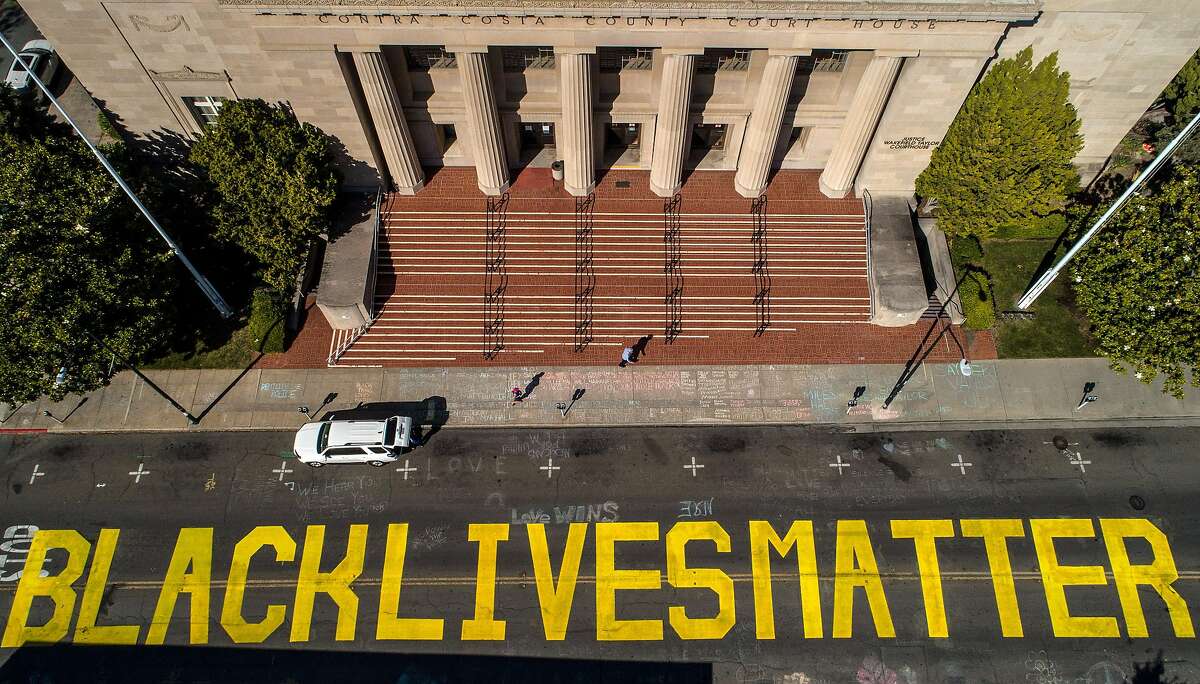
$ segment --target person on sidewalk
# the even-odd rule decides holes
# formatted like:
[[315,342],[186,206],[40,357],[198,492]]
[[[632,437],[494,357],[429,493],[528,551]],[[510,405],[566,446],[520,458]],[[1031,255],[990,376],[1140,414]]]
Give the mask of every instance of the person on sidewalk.
[[623,368],[632,362],[634,363],[637,361],[633,358],[634,352],[633,347],[625,347],[622,352],[621,359],[618,367]]
[[514,406],[518,403],[522,402],[524,397],[524,393],[521,387],[513,387],[511,391],[513,397],[511,406]]

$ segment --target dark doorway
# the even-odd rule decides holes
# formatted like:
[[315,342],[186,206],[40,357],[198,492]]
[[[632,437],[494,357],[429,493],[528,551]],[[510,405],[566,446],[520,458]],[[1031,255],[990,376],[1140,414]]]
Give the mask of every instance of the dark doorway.
[[519,164],[523,167],[527,165],[542,166],[548,166],[554,161],[555,139],[554,123],[548,122],[519,123]]
[[638,163],[640,159],[640,145],[641,125],[636,123],[611,123],[606,126],[604,144],[605,164],[609,166],[616,165],[629,165]]
[[727,124],[697,124],[693,126],[690,144],[689,164],[695,165],[700,163],[707,158],[711,161],[723,157],[726,145],[727,129]]

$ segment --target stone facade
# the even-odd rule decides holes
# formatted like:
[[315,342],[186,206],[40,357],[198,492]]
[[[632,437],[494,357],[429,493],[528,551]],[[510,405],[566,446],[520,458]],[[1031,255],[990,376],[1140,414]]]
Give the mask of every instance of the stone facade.
[[191,138],[203,129],[203,104],[188,98],[258,98],[282,102],[338,140],[347,185],[371,187],[385,177],[399,190],[420,192],[420,165],[477,166],[482,191],[494,194],[508,186],[511,167],[565,161],[572,192],[585,193],[593,181],[588,169],[615,167],[649,169],[661,195],[674,191],[679,168],[738,170],[738,192],[754,195],[767,167],[823,169],[828,193],[869,190],[875,196],[906,195],[982,70],[997,53],[1005,57],[1031,44],[1039,57],[1055,50],[1072,77],[1072,97],[1080,112],[1087,144],[1077,162],[1094,170],[1200,43],[1200,0],[992,0],[987,2],[715,1],[558,3],[551,0],[473,0],[449,7],[437,2],[192,0],[175,1],[37,0],[25,8],[87,88],[132,131],[147,138]]

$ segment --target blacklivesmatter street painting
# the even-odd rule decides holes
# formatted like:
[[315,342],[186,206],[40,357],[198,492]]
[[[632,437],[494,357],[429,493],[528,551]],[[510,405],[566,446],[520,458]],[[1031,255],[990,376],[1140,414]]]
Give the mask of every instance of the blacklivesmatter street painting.
[[[864,520],[749,520],[738,524],[685,518],[669,524],[633,521],[487,523],[437,527],[436,535],[411,533],[408,523],[312,525],[291,532],[283,526],[257,526],[238,538],[216,539],[213,527],[179,528],[172,546],[139,544],[136,531],[102,529],[90,539],[73,529],[38,529],[25,547],[25,566],[15,583],[0,584],[0,601],[8,604],[1,646],[11,648],[30,643],[162,644],[170,636],[191,643],[261,643],[274,636],[296,643],[331,637],[336,641],[505,641],[517,619],[547,642],[586,638],[602,642],[727,639],[731,632],[753,634],[756,640],[878,638],[950,639],[956,607],[945,588],[955,583],[972,583],[972,620],[999,638],[1141,638],[1151,636],[1146,614],[1153,613],[1154,637],[1195,638],[1190,607],[1177,586],[1200,579],[1200,572],[1179,570],[1165,532],[1145,518],[989,518],[985,519],[892,519],[871,529]],[[142,592],[147,620],[142,624],[107,608],[115,589]],[[939,562],[950,544],[970,547],[977,570],[944,570]],[[1095,615],[1094,603],[1080,609],[1080,591],[1115,593],[1113,615]],[[922,620],[897,620],[896,597],[911,591]],[[529,611],[505,605],[503,592],[519,588],[529,593]],[[905,558],[884,558],[877,550],[880,536],[907,549]],[[816,540],[828,530],[832,558],[818,557]],[[412,570],[420,554],[442,554],[443,561]],[[452,592],[458,600],[427,600],[430,591]],[[1037,560],[1031,571],[1014,562],[1017,553]],[[1090,544],[1090,565],[1079,561],[1079,544]],[[1040,592],[1022,591],[1018,601],[1017,584],[1040,584]],[[314,610],[324,616],[316,623],[333,634],[314,633]],[[1049,617],[1037,629],[1030,630],[1034,613]],[[451,602],[463,607],[460,617],[446,612]],[[136,554],[120,553],[123,544],[137,546]],[[326,545],[327,530],[340,541]]]

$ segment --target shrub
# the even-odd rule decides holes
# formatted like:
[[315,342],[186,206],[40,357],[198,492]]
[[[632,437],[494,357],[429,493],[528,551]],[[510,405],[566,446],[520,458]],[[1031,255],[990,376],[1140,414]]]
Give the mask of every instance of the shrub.
[[984,330],[992,328],[995,323],[995,309],[990,285],[984,275],[977,273],[969,273],[963,280],[958,289],[958,295],[962,303],[966,327],[975,330]]
[[247,327],[253,348],[264,353],[281,352],[285,350],[285,319],[287,312],[286,304],[277,292],[266,288],[262,288],[254,291],[249,319]]
[[1036,216],[1023,223],[1014,223],[1001,225],[996,230],[994,237],[1000,239],[1036,239],[1040,238],[1053,239],[1057,238],[1066,231],[1067,223],[1065,215],[1061,213],[1056,213],[1045,216]]
[[967,264],[976,263],[983,255],[982,245],[976,237],[972,236],[956,236],[950,238],[950,249],[954,263],[960,267]]

